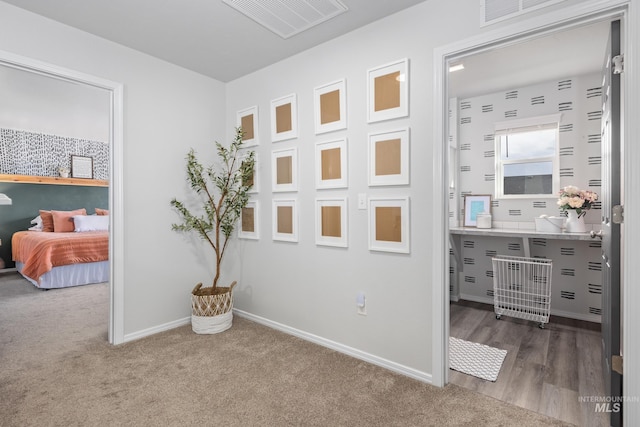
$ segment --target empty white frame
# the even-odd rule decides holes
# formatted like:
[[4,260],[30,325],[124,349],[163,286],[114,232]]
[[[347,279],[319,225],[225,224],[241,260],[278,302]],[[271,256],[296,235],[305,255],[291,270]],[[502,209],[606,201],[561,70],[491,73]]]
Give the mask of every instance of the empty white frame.
[[338,140],[316,143],[316,189],[339,188],[345,188],[348,186],[347,175],[347,142],[346,137]]
[[346,107],[346,79],[337,81],[314,88],[314,95],[315,117],[315,133],[319,134],[333,131],[343,129],[347,127]]
[[404,185],[409,185],[409,142],[410,138],[409,127],[391,131],[372,133],[369,134],[369,143],[368,147],[369,159],[369,177],[368,182],[369,186]]
[[297,108],[296,95],[295,93],[271,101],[271,136],[272,142],[280,141],[295,138],[298,136],[297,120]]
[[272,152],[272,192],[290,192],[297,191],[298,180],[297,177],[298,173],[297,166],[297,148],[290,148],[288,149],[276,150]]
[[409,197],[390,197],[388,198],[369,198],[369,249],[373,251],[380,251],[402,253],[410,253],[410,224]]
[[347,214],[347,199],[343,197],[341,198],[322,198],[316,199],[316,221],[315,232],[317,245],[343,247],[347,247],[348,243]]
[[259,201],[249,201],[246,206],[241,210],[240,226],[238,230],[238,237],[245,239],[253,239],[255,240],[259,239]]
[[258,106],[253,106],[237,112],[237,117],[236,126],[241,127],[244,132],[243,139],[243,147],[259,146],[258,117]]
[[370,69],[367,73],[368,97],[368,101],[367,118],[369,123],[374,122],[408,116],[409,114],[409,60],[406,58],[401,60]]
[[274,199],[272,202],[272,239],[278,241],[298,242],[298,224],[297,201],[294,199]]

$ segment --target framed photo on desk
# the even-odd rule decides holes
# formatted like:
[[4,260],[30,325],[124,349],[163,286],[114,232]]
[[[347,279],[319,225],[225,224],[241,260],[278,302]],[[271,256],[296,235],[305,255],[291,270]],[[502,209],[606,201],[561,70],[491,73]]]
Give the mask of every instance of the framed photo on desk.
[[477,223],[477,214],[485,212],[490,214],[491,200],[491,195],[465,195],[464,200],[464,220],[463,227],[476,227]]

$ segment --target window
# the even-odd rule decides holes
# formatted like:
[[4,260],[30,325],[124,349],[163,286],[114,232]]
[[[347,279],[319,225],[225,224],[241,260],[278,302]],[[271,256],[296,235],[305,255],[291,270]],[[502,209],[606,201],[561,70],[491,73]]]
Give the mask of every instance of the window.
[[555,197],[559,189],[558,125],[560,120],[560,115],[553,115],[496,123],[495,129],[496,157],[496,198],[512,198]]

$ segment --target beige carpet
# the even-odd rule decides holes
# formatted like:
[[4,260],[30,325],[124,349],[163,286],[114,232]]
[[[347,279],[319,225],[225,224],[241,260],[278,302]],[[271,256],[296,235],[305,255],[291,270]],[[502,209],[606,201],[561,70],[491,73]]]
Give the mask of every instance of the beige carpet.
[[568,425],[453,385],[439,389],[237,317],[231,330],[213,336],[200,336],[192,333],[189,325],[113,348],[106,341],[108,289],[106,284],[47,291],[38,290],[15,274],[0,275],[0,426],[193,426],[197,425],[258,426],[524,426]]

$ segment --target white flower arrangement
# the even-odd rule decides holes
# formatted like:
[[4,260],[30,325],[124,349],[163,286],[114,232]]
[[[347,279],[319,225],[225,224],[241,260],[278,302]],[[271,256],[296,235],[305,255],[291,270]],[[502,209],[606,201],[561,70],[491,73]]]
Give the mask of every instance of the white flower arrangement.
[[569,185],[560,190],[557,203],[561,210],[564,211],[568,209],[572,209],[576,211],[578,218],[586,214],[586,210],[589,210],[598,199],[598,194],[588,190],[581,190],[577,187]]

